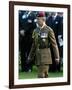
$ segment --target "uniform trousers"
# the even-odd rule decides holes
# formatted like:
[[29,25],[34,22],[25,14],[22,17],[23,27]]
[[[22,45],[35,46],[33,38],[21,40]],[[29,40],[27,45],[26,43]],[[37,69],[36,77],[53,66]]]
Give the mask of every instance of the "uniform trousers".
[[38,65],[38,78],[48,78],[48,75],[49,65]]

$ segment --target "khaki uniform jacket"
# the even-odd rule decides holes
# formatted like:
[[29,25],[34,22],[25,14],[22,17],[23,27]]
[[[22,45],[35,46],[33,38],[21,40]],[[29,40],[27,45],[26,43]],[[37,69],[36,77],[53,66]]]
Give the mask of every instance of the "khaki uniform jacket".
[[[55,36],[53,31],[49,26],[45,25],[40,31],[40,28],[37,27],[33,32],[32,36],[33,40],[33,42],[31,50],[29,56],[31,59],[34,59],[34,55],[35,56],[37,57],[35,58],[36,60],[35,59],[36,64],[36,65],[47,64],[52,64],[51,53],[49,46],[51,44],[53,49],[54,55],[55,58],[58,59],[59,59],[59,52],[56,41]],[[46,42],[47,46],[46,48],[41,48],[43,49],[39,48],[39,45],[41,41],[39,41],[39,36],[38,38],[39,32],[46,32],[47,34],[47,38],[45,42]],[[43,43],[42,44],[43,46]]]

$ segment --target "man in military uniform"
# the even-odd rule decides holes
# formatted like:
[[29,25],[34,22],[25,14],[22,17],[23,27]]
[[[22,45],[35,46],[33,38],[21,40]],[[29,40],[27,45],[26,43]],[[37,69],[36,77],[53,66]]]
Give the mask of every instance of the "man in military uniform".
[[34,56],[36,56],[36,64],[38,67],[38,78],[47,78],[48,76],[49,63],[50,64],[52,64],[51,54],[50,49],[50,45],[51,43],[54,53],[55,59],[58,65],[59,61],[59,53],[56,41],[53,30],[48,26],[45,24],[45,13],[43,12],[39,12],[37,16],[37,27],[33,32],[32,39],[33,37],[33,42],[31,50],[28,58],[31,59],[33,59]]

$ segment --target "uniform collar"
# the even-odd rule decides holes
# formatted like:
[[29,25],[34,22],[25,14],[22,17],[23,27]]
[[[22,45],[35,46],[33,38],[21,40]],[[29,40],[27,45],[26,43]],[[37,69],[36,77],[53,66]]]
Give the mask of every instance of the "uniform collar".
[[46,26],[45,22],[44,22],[42,27],[37,24],[37,26],[40,30],[44,28],[44,26]]

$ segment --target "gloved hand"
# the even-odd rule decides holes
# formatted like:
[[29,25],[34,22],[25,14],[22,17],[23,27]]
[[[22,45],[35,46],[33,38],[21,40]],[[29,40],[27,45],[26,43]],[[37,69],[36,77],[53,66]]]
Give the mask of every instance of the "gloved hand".
[[58,63],[59,65],[60,60],[59,59],[55,59],[57,65]]
[[28,64],[31,60],[31,59],[29,55],[26,61]]

